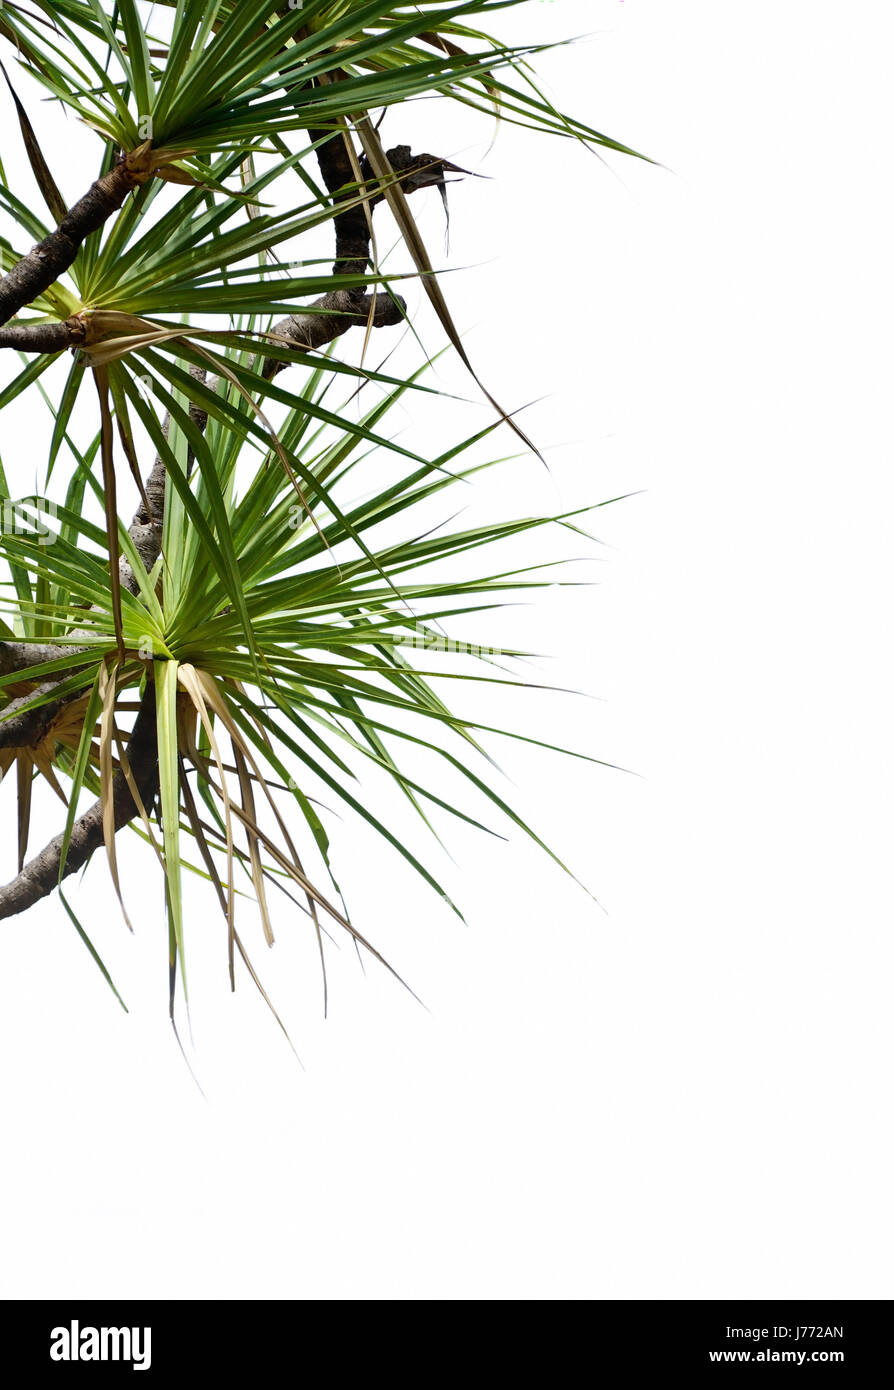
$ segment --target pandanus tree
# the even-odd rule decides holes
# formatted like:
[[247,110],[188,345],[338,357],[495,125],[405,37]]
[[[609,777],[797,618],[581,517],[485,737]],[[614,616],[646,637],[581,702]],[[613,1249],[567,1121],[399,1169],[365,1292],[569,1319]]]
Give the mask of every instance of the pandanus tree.
[[[0,45],[11,113],[4,140],[21,140],[46,209],[39,211],[1,175],[0,345],[6,365],[0,409],[23,396],[49,418],[42,490],[22,495],[10,485],[29,473],[3,450],[3,605],[0,617],[0,767],[17,803],[18,871],[0,891],[0,918],[23,912],[55,890],[105,975],[91,924],[78,919],[64,893],[64,880],[101,850],[125,912],[115,835],[130,826],[157,872],[170,966],[171,1014],[185,962],[182,875],[196,873],[222,912],[232,983],[239,958],[260,987],[244,943],[247,898],[268,943],[278,910],[300,911],[321,945],[335,926],[375,956],[331,874],[329,830],[318,792],[353,809],[440,894],[438,881],[367,795],[361,763],[387,772],[422,818],[431,804],[477,826],[480,812],[419,781],[402,763],[401,749],[430,748],[467,782],[471,796],[543,844],[506,802],[483,755],[492,730],[450,710],[440,681],[457,647],[443,641],[444,624],[497,605],[539,576],[475,563],[482,548],[563,518],[507,515],[472,530],[417,522],[429,503],[485,466],[471,450],[498,429],[526,437],[496,400],[488,427],[423,454],[394,439],[385,417],[394,404],[431,390],[421,369],[405,377],[368,365],[367,345],[409,327],[400,278],[415,277],[465,367],[470,365],[410,206],[414,194],[465,174],[441,152],[383,145],[380,116],[395,130],[413,98],[430,95],[600,151],[632,152],[554,106],[537,88],[529,48],[506,46],[477,27],[491,14],[524,0],[307,0],[276,5],[272,0],[25,0],[0,6]],[[67,139],[81,143],[97,177],[69,207],[33,123],[37,98],[68,112]],[[29,859],[31,789],[43,778],[60,800],[59,834]],[[380,260],[374,226],[386,205],[404,248],[406,269],[393,275]],[[331,226],[332,265],[295,260],[302,236]],[[520,684],[491,653],[469,646],[480,679]],[[364,339],[359,366],[335,350],[347,333]],[[126,483],[140,500],[133,518],[118,514]]]

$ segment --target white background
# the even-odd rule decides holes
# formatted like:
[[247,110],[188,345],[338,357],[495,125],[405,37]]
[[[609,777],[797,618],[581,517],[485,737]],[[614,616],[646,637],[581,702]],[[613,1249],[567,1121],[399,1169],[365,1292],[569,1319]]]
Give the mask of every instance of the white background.
[[[387,121],[384,132],[492,175],[453,188],[449,298],[483,379],[506,405],[544,398],[523,417],[551,464],[521,460],[483,498],[511,511],[555,510],[641,489],[641,495],[595,514],[602,550],[562,539],[552,553],[595,555],[599,587],[550,592],[509,616],[501,631],[543,653],[542,677],[600,697],[482,697],[480,710],[635,770],[635,777],[507,744],[498,749],[516,802],[600,898],[604,913],[527,844],[452,833],[453,886],[469,920],[465,929],[365,838],[344,826],[335,861],[357,919],[426,1001],[427,1013],[379,969],[364,976],[347,948],[332,963],[330,1018],[322,1020],[318,974],[304,925],[283,917],[272,955],[253,934],[265,979],[287,1019],[306,1070],[300,1070],[247,980],[228,995],[223,924],[202,898],[191,897],[188,944],[198,1095],[166,1024],[166,951],[156,883],[136,856],[128,883],[138,934],[126,935],[100,855],[74,896],[130,1005],[129,1017],[117,1007],[55,900],[1,926],[0,1025],[2,1116],[1,1292],[7,1297],[492,1298],[890,1297],[891,1189],[891,516],[890,7],[883,3],[556,0],[502,18],[502,33],[525,38],[592,37],[539,59],[540,72],[566,108],[662,162],[664,170],[613,157],[607,169],[575,146],[504,129],[488,154],[491,128],[430,103]],[[62,183],[71,198],[95,157],[88,136],[70,126]],[[28,421],[16,441],[4,416],[3,462],[29,486]],[[438,196],[427,193],[422,225],[437,248],[444,234]],[[13,788],[4,789],[4,868],[13,872]],[[439,345],[436,327],[420,316],[427,347]],[[444,383],[470,391],[460,374],[445,366]],[[34,846],[59,828],[49,811]]]

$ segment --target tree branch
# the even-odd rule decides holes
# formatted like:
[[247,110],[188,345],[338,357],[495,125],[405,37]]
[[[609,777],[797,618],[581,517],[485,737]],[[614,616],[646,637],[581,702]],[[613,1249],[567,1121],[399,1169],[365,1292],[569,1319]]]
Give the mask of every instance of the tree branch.
[[[336,253],[333,274],[365,274],[369,264],[371,233],[369,213],[385,196],[364,157],[355,164],[370,194],[367,204],[356,203],[356,171],[348,149],[349,134],[343,129],[333,133],[312,129],[309,133],[318,146],[317,153],[323,180],[335,203],[350,202],[351,206],[335,215]],[[335,291],[323,296],[303,310],[284,318],[274,325],[272,333],[306,350],[318,349],[353,327],[372,323],[373,327],[394,326],[403,319],[406,308],[404,299],[388,294],[368,295],[361,289]],[[465,173],[458,166],[426,153],[414,157],[410,146],[402,145],[387,151],[387,157],[408,193],[427,186],[445,187],[445,172]],[[263,364],[263,375],[269,380],[289,364],[269,357]]]
[[[64,836],[60,833],[11,881],[0,889],[0,920],[21,913],[52,892],[58,883]],[[145,806],[153,799],[157,780],[157,750],[155,686],[150,682],[147,686],[128,745],[127,757],[134,782]],[[66,877],[79,869],[103,842],[103,802],[99,799],[74,824],[61,877]],[[120,829],[138,814],[138,809],[123,772],[119,768],[112,780],[115,832]]]
[[69,646],[26,642],[25,641],[0,641],[0,676],[9,675],[56,660],[68,654],[70,650]]
[[57,353],[69,347],[74,347],[85,340],[86,330],[83,321],[73,317],[61,322],[7,324],[0,328],[0,348],[12,348],[19,351],[38,353]]
[[71,266],[84,239],[99,228],[122,204],[128,193],[151,177],[151,164],[146,157],[146,150],[141,148],[123,156],[111,171],[95,181],[87,192],[69,211],[53,233],[31,249],[0,281],[0,325],[6,324],[10,318],[50,286]]
[[[333,292],[320,298],[305,310],[286,317],[273,326],[271,334],[286,340],[283,344],[309,350],[321,348],[353,327],[366,325],[372,316],[372,325],[377,328],[396,324],[402,321],[407,306],[401,297],[384,294],[370,296],[350,290]],[[268,358],[264,362],[262,371],[265,378],[271,379],[290,364],[286,361]]]
[[35,748],[46,738],[53,721],[72,696],[66,696],[54,701],[49,701],[32,708],[21,708],[30,705],[35,698],[52,693],[61,684],[57,678],[39,684],[34,690],[10,702],[3,710],[4,717],[0,725],[0,749]]

